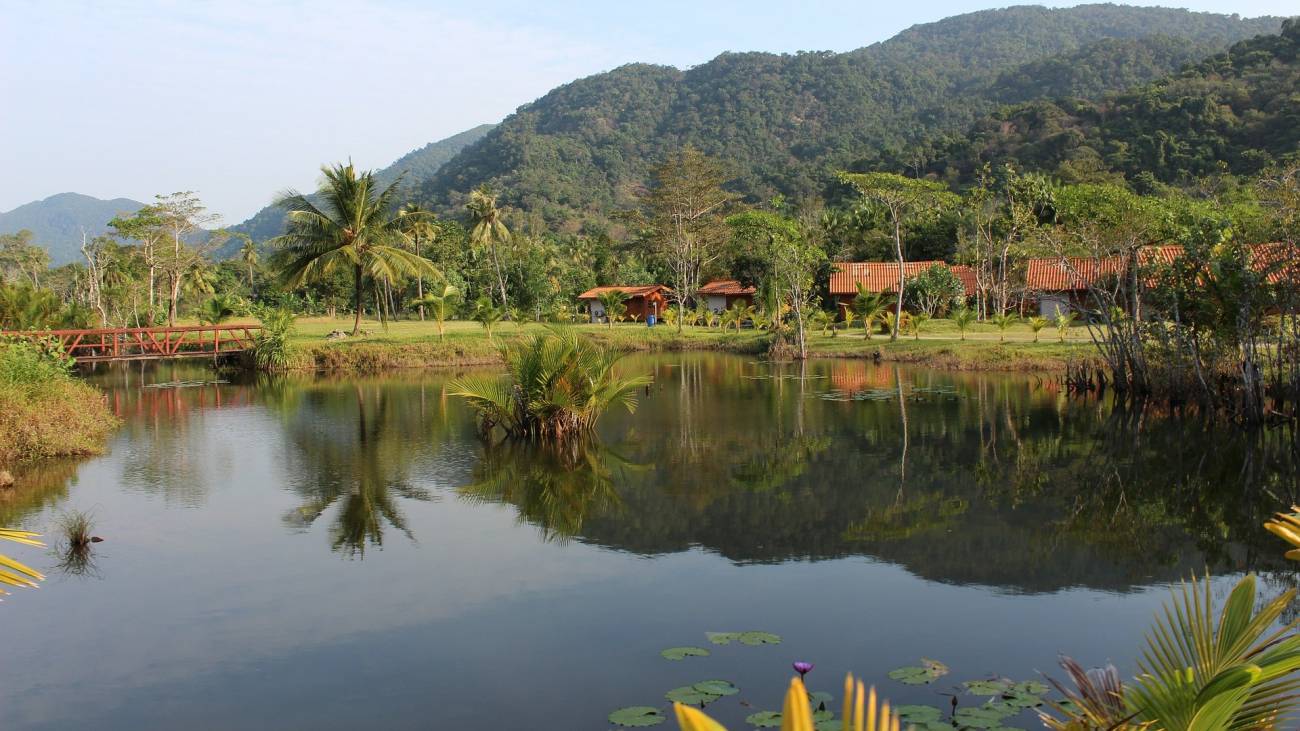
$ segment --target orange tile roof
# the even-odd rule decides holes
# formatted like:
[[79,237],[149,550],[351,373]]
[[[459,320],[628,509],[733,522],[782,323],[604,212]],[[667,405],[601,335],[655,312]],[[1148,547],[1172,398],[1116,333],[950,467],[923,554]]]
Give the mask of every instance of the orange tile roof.
[[[1125,270],[1123,257],[1113,256],[1099,259],[1084,257],[1049,257],[1028,259],[1025,284],[1028,289],[1042,291],[1076,291],[1085,289],[1103,276],[1117,275]],[[1300,265],[1287,266],[1278,264],[1286,260],[1295,260],[1300,253],[1293,245],[1281,243],[1251,245],[1251,265],[1258,270],[1271,269],[1267,276],[1268,281],[1275,284],[1288,278],[1300,279]],[[1143,246],[1137,254],[1142,267],[1154,265],[1170,265],[1184,254],[1184,247],[1179,245]],[[1148,286],[1155,284],[1155,276],[1143,276]]]
[[[897,290],[898,276],[898,264],[894,262],[846,262],[835,264],[836,270],[830,276],[830,294],[835,295],[856,295],[858,282],[862,283],[869,292],[893,292]],[[942,261],[934,260],[904,262],[903,272],[906,279],[910,279],[917,276],[936,264],[948,267],[962,283],[968,296],[974,296],[977,288],[975,272],[969,267],[964,265],[950,265]]]
[[578,299],[595,299],[601,294],[610,291],[621,291],[630,298],[643,297],[659,291],[668,291],[669,288],[664,285],[654,284],[656,285],[638,285],[626,286],[616,285],[595,287],[579,295]]
[[729,296],[737,296],[752,295],[756,293],[756,288],[752,286],[744,286],[737,280],[714,280],[700,287],[698,293],[702,295]]

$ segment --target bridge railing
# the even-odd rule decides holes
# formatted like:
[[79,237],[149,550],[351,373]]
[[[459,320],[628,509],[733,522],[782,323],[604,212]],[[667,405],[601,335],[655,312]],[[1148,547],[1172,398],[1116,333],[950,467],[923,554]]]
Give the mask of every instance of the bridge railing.
[[0,331],[0,335],[11,337],[58,338],[67,354],[79,362],[154,359],[181,357],[212,357],[249,350],[253,347],[256,335],[261,329],[261,325],[203,325],[197,326],[9,331]]

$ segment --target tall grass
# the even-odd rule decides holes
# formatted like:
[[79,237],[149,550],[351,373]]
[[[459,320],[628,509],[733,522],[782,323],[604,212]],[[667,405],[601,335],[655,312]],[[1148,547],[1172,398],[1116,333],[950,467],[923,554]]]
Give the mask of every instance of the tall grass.
[[48,457],[93,454],[101,452],[108,435],[118,422],[108,409],[103,393],[71,376],[71,361],[52,343],[19,339],[0,339],[0,436],[0,467],[27,460]]

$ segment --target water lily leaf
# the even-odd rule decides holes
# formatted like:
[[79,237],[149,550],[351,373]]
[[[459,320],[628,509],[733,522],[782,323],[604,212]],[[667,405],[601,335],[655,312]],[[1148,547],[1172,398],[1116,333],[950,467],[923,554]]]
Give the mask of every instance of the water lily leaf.
[[665,698],[671,701],[693,706],[704,706],[717,700],[721,697],[721,694],[710,693],[702,691],[692,686],[683,686],[669,691],[665,694]]
[[739,688],[727,681],[723,680],[707,680],[695,684],[691,687],[701,692],[719,696],[726,696],[733,695],[739,692]]
[[810,701],[813,706],[826,703],[833,701],[834,697],[831,693],[821,691],[808,692],[808,694]]
[[1022,708],[1030,708],[1042,705],[1043,700],[1038,696],[1012,692],[1004,697],[1005,702],[1010,705]]
[[619,709],[609,714],[608,720],[617,725],[627,727],[645,727],[657,725],[663,723],[666,719],[657,708],[642,706],[633,706]]
[[815,723],[825,722],[834,718],[834,713],[827,710],[819,710],[812,713],[812,718]]
[[816,731],[842,731],[843,725],[841,721],[833,718],[830,718],[819,721],[815,721],[814,727]]
[[920,726],[913,725],[912,728],[916,731],[951,731],[955,727],[950,723],[939,721],[933,721]]
[[754,646],[769,644],[778,644],[782,641],[780,636],[771,633],[763,632],[748,631],[740,634],[739,639],[742,644]]
[[895,708],[895,713],[904,721],[910,724],[927,724],[938,721],[942,718],[942,711],[936,707],[925,705],[906,705]]
[[1026,695],[1030,695],[1041,696],[1049,692],[1050,688],[1047,684],[1037,681],[1025,681],[1017,684],[1012,688],[1017,692]]
[[782,716],[780,712],[764,711],[746,717],[745,721],[754,726],[760,728],[769,728],[780,727],[782,722]]
[[967,681],[962,684],[968,694],[980,696],[999,696],[1007,692],[1010,687],[1010,682],[999,680],[975,680],[973,681]]
[[936,678],[949,674],[949,668],[943,663],[932,659],[922,658],[920,664]]
[[981,707],[995,712],[1004,717],[1014,716],[1022,712],[1024,707],[1014,705],[1004,700],[1001,700],[993,702],[987,703]]
[[661,651],[661,656],[668,660],[679,661],[687,657],[705,657],[710,655],[710,652],[706,649],[690,646],[669,648]]
[[712,643],[718,645],[726,645],[740,638],[741,633],[731,632],[706,632],[707,639]]
[[994,711],[984,708],[959,708],[954,715],[954,720],[959,726],[976,729],[991,729],[1000,727],[1003,716]]

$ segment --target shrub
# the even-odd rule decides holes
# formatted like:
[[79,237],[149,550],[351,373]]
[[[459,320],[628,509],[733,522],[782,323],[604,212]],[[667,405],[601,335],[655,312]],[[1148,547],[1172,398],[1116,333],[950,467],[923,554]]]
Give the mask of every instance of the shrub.
[[47,457],[92,454],[102,451],[104,440],[118,422],[110,412],[103,396],[98,390],[71,376],[71,361],[62,351],[56,340],[2,339],[0,343],[0,433],[6,437],[0,440],[0,466],[23,460]]
[[256,367],[265,370],[283,370],[289,367],[293,358],[293,349],[288,339],[293,334],[295,317],[292,311],[285,308],[274,308],[263,307],[255,309],[254,314],[261,321],[262,329],[254,339],[253,357]]

